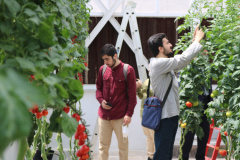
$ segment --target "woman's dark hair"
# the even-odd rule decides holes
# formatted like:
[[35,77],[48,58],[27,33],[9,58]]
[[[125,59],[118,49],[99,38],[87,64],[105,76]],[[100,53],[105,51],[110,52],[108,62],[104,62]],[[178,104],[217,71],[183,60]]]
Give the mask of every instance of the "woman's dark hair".
[[159,46],[163,47],[163,43],[162,39],[165,38],[166,38],[168,37],[164,34],[166,33],[157,33],[159,34],[155,34],[151,36],[148,40],[148,42],[147,42],[150,49],[154,56],[155,58],[159,53]]
[[107,55],[113,57],[115,53],[116,55],[117,53],[117,52],[115,48],[112,44],[105,44],[102,48],[100,53],[101,57],[105,55]]

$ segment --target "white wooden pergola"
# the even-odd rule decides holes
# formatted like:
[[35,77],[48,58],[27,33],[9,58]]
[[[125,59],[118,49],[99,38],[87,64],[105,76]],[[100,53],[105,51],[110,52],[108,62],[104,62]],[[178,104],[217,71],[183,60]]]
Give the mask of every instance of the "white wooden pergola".
[[[137,67],[138,67],[139,78],[143,81],[147,78],[146,69],[148,69],[148,62],[142,51],[141,40],[138,30],[138,26],[136,17],[177,17],[186,14],[185,10],[181,10],[182,12],[169,13],[166,5],[165,13],[162,12],[161,5],[168,4],[170,1],[162,0],[147,0],[149,1],[141,0],[130,0],[132,1],[126,0],[93,0],[88,4],[92,9],[90,15],[94,17],[102,17],[102,18],[92,31],[89,36],[86,40],[86,48],[90,45],[108,21],[112,24],[115,29],[119,34],[117,41],[116,46],[115,46],[118,51],[119,56],[121,48],[123,39],[133,52],[135,54]],[[129,21],[131,31],[132,39],[130,37],[126,32],[125,34],[127,23]],[[184,0],[185,3],[181,0],[174,0],[182,3],[191,5],[194,0]],[[121,26],[115,18],[116,17],[123,17],[123,20]],[[129,6],[127,9],[127,4],[131,3]],[[185,7],[189,9],[189,6]],[[177,7],[177,4],[174,5]]]

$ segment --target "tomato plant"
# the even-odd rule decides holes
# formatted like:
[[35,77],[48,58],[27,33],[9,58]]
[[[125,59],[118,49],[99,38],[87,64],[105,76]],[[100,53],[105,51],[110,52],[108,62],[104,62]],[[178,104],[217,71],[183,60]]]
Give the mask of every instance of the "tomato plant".
[[[185,69],[180,72],[180,119],[185,122],[186,122],[188,127],[184,130],[196,131],[198,137],[202,137],[202,131],[199,127],[201,120],[202,105],[200,102],[199,107],[193,107],[189,108],[185,106],[186,101],[196,102],[199,95],[205,94],[202,88],[209,89],[211,84],[210,79],[217,82],[217,88],[212,92],[211,97],[215,99],[208,104],[208,108],[205,112],[210,120],[213,117],[215,125],[221,127],[221,131],[223,135],[225,130],[230,136],[221,136],[224,143],[225,143],[227,150],[226,159],[229,160],[232,158],[239,159],[240,145],[240,91],[240,79],[239,81],[240,73],[240,59],[239,49],[240,43],[240,20],[238,16],[240,13],[239,0],[220,0],[217,2],[212,2],[205,0],[196,0],[191,7],[187,15],[183,17],[184,19],[184,24],[178,27],[178,32],[189,30],[205,19],[210,25],[208,27],[200,26],[205,31],[206,35],[204,43],[204,50]],[[190,44],[192,37],[191,38],[192,32],[186,32],[179,41],[175,49],[176,50],[184,51]],[[180,159],[181,157],[181,150],[180,152]]]
[[[8,145],[15,140],[20,140],[18,160],[23,159],[27,150],[26,159],[33,159],[37,145],[37,140],[41,138],[41,144],[40,148],[43,159],[47,159],[45,151],[46,145],[46,130],[57,133],[57,138],[59,155],[59,159],[64,159],[61,134],[64,134],[71,139],[77,129],[79,123],[84,125],[87,123],[82,119],[78,122],[62,110],[68,103],[69,107],[66,111],[71,114],[77,113],[81,117],[81,108],[77,109],[75,104],[83,97],[83,85],[79,80],[78,73],[82,73],[87,67],[86,57],[87,49],[85,46],[85,40],[88,35],[88,24],[90,11],[87,7],[88,0],[76,1],[78,0],[64,0],[60,1],[46,0],[37,1],[31,0],[5,0],[0,2],[0,16],[1,22],[0,33],[1,37],[0,46],[0,85],[1,89],[0,100],[1,100],[0,109],[5,111],[0,113],[0,139],[1,143],[0,150],[0,157]],[[49,127],[46,121],[47,110],[51,108],[53,112],[50,119]],[[75,153],[79,147],[76,140],[74,141],[74,155],[71,154],[72,159],[76,159]],[[35,126],[35,121],[31,120],[36,116],[37,129],[31,126]],[[87,138],[85,144],[90,145],[89,139]],[[84,133],[89,134],[87,128]],[[27,145],[27,137],[29,142]],[[28,111],[29,109],[33,114]]]

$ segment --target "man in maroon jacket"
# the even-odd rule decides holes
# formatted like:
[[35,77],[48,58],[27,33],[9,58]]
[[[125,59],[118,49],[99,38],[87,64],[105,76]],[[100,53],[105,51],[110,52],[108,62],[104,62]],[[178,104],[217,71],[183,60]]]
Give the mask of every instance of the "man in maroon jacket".
[[120,160],[128,160],[128,141],[123,140],[122,126],[130,124],[136,103],[136,83],[135,72],[133,68],[128,64],[126,78],[124,72],[124,64],[118,58],[117,52],[114,46],[110,44],[105,44],[100,53],[105,65],[107,66],[105,71],[104,66],[101,66],[98,73],[97,81],[96,85],[97,89],[96,93],[96,97],[100,104],[101,104],[98,111],[99,119],[99,160],[108,160],[112,134],[113,130],[115,132],[118,142],[119,152],[119,156]]

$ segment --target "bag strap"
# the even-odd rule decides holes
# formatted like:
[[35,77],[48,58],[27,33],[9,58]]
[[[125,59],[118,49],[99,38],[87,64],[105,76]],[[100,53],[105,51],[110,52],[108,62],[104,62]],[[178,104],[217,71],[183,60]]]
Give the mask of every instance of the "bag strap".
[[[127,76],[128,68],[129,64],[125,64],[124,62],[123,71],[123,73],[127,84]],[[107,66],[105,63],[102,70],[102,79],[103,77],[103,76],[107,68]]]
[[124,63],[123,69],[123,73],[126,81],[127,83],[127,77],[128,67],[129,65]]
[[[172,79],[171,77],[171,81],[169,85],[163,100],[161,104],[160,103],[160,107],[163,108],[164,105],[168,96],[172,86],[173,80],[173,76],[170,72]],[[147,92],[147,99],[149,97],[150,85],[150,77],[149,75],[149,80]]]
[[107,65],[105,63],[102,70],[102,78],[103,80],[103,76],[107,68]]

